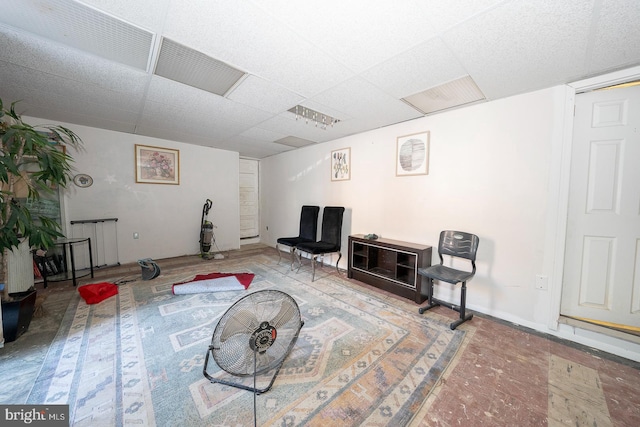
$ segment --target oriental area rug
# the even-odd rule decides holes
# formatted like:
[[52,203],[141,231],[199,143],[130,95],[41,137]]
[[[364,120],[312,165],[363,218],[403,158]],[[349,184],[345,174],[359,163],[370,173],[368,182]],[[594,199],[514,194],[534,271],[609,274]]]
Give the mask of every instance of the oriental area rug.
[[[405,426],[421,411],[466,338],[463,330],[450,331],[447,320],[434,315],[418,315],[416,303],[386,296],[321,268],[312,283],[310,271],[291,272],[287,263],[278,264],[274,257],[258,256],[237,261],[227,260],[201,264],[198,271],[184,268],[165,271],[153,280],[136,279],[120,284],[117,295],[90,306],[76,293],[72,299],[27,402],[33,404],[70,404],[70,425],[77,426],[139,425],[144,426],[251,426],[255,424],[262,426]],[[203,375],[204,363],[213,332],[220,318],[234,303],[247,294],[273,288],[289,294],[297,302],[304,324],[271,389],[255,397],[252,392],[209,381]],[[172,294],[172,285],[190,280],[196,275],[214,272],[251,273],[255,276],[248,289],[181,295]],[[210,359],[208,373],[213,377],[229,376]]]

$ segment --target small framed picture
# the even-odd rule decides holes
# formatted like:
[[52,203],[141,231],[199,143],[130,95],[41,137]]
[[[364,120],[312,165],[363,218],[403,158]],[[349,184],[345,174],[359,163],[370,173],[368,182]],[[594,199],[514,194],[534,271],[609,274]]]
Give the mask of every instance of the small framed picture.
[[397,138],[396,174],[396,176],[400,176],[423,175],[428,174],[429,156],[429,131],[403,136]]
[[350,179],[350,148],[342,148],[344,149],[335,150],[331,152],[331,181],[342,181]]
[[179,150],[135,144],[136,183],[168,184],[179,185]]

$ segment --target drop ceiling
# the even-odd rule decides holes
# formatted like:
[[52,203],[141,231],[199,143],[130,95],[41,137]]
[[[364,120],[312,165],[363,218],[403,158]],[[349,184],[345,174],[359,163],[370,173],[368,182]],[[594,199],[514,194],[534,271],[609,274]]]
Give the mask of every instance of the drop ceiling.
[[[401,0],[299,2],[288,0],[255,1],[201,0],[0,0],[0,96],[5,103],[20,99],[18,110],[29,116],[237,151],[242,157],[260,158],[421,117],[435,112],[571,82],[640,64],[640,1],[634,0]],[[297,119],[289,110],[298,105],[340,120],[334,126],[325,128]]]

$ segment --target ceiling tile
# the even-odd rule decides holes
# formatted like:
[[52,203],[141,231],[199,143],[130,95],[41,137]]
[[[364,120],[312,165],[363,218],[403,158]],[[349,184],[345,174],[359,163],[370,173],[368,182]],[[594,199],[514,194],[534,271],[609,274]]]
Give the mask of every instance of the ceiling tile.
[[364,72],[361,76],[381,89],[397,98],[401,98],[468,74],[455,55],[444,43],[442,39],[438,37],[418,45]]
[[594,73],[603,70],[614,69],[635,64],[640,56],[640,1],[630,2],[604,1],[598,5],[595,30],[591,38],[593,44],[589,53],[588,71]]
[[43,72],[49,75],[63,77],[69,80],[83,82],[114,91],[130,94],[139,94],[148,85],[149,75],[143,71],[85,53],[61,44],[0,24],[0,45],[2,49],[0,56],[0,61],[4,61]]
[[[325,105],[338,109],[345,114],[354,117],[372,117],[385,116],[388,124],[395,123],[417,117],[422,115],[415,110],[399,100],[392,97],[367,81],[361,78],[353,78],[312,98],[321,105]],[[342,120],[341,115],[337,113],[334,117]]]
[[305,98],[275,83],[268,81],[256,76],[250,75],[226,97],[236,102],[275,114],[288,110],[291,106],[296,105]]
[[452,49],[489,100],[551,86],[581,75],[584,68],[592,5],[582,0],[568,0],[560,2],[511,1],[499,6],[482,15],[473,18],[443,34],[443,40]]
[[185,117],[191,116],[196,121],[202,121],[209,122],[231,120],[239,123],[243,122],[248,127],[259,123],[271,117],[270,113],[249,106],[243,105],[213,94],[157,76],[154,76],[149,86],[147,100],[151,102],[180,110]]
[[424,3],[428,13],[429,19],[432,24],[435,31],[440,33],[454,26],[459,24],[476,15],[489,10],[494,6],[506,2],[503,0],[458,0],[454,1],[448,0],[425,0]]
[[293,7],[289,0],[275,0],[267,3],[256,2],[283,25],[292,28],[296,33],[303,34],[315,47],[315,51],[326,52],[353,71],[361,72],[435,35],[430,18],[428,3],[422,0],[385,1],[375,0],[368,2],[365,8],[362,3],[337,0],[326,0],[321,3],[311,2],[297,2]]
[[[280,152],[288,146],[272,142],[288,136],[320,143],[423,116],[404,102],[400,99],[464,76],[470,76],[489,100],[576,81],[624,67],[640,66],[640,2],[636,0],[577,0],[553,1],[509,0],[372,0],[366,3],[329,0],[323,3],[248,0],[237,2],[220,0],[3,0],[0,18],[0,96],[5,99],[24,99],[22,106],[37,117],[238,151],[242,156],[259,157]],[[223,97],[155,75],[139,64],[127,65],[103,58],[104,52],[86,53],[84,43],[121,47],[138,59],[147,54],[149,45],[153,51],[149,64],[154,65],[163,36],[248,74]],[[325,130],[298,120],[288,110],[298,104],[340,119],[339,123]],[[153,41],[143,49],[126,30],[138,31]],[[97,22],[114,24],[112,29],[98,27]],[[69,38],[59,37],[63,28],[69,29]],[[31,16],[15,18],[25,9]],[[15,26],[35,29],[35,35]]]
[[352,75],[350,71],[332,57],[280,23],[249,2],[232,2],[217,0],[192,0],[186,8],[183,4],[172,4],[168,13],[170,17],[164,30],[166,36],[249,73],[278,84],[302,96],[310,96],[336,84]]
[[174,0],[137,0],[133,1],[129,0],[82,0],[82,2],[96,9],[101,10],[107,13],[129,22],[134,22],[139,26],[155,32],[160,32],[167,17],[167,12],[169,5]]

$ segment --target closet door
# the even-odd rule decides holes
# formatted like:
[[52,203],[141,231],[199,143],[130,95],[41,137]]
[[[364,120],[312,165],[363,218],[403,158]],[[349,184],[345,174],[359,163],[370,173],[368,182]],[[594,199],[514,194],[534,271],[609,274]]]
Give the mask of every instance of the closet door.
[[245,239],[259,237],[259,161],[248,159],[240,159],[239,170],[240,177],[239,178],[240,187],[239,191],[240,199],[240,238]]
[[640,327],[640,167],[640,86],[619,89],[596,91],[576,96],[575,122],[572,158],[565,264],[561,313],[566,316],[636,329]]

